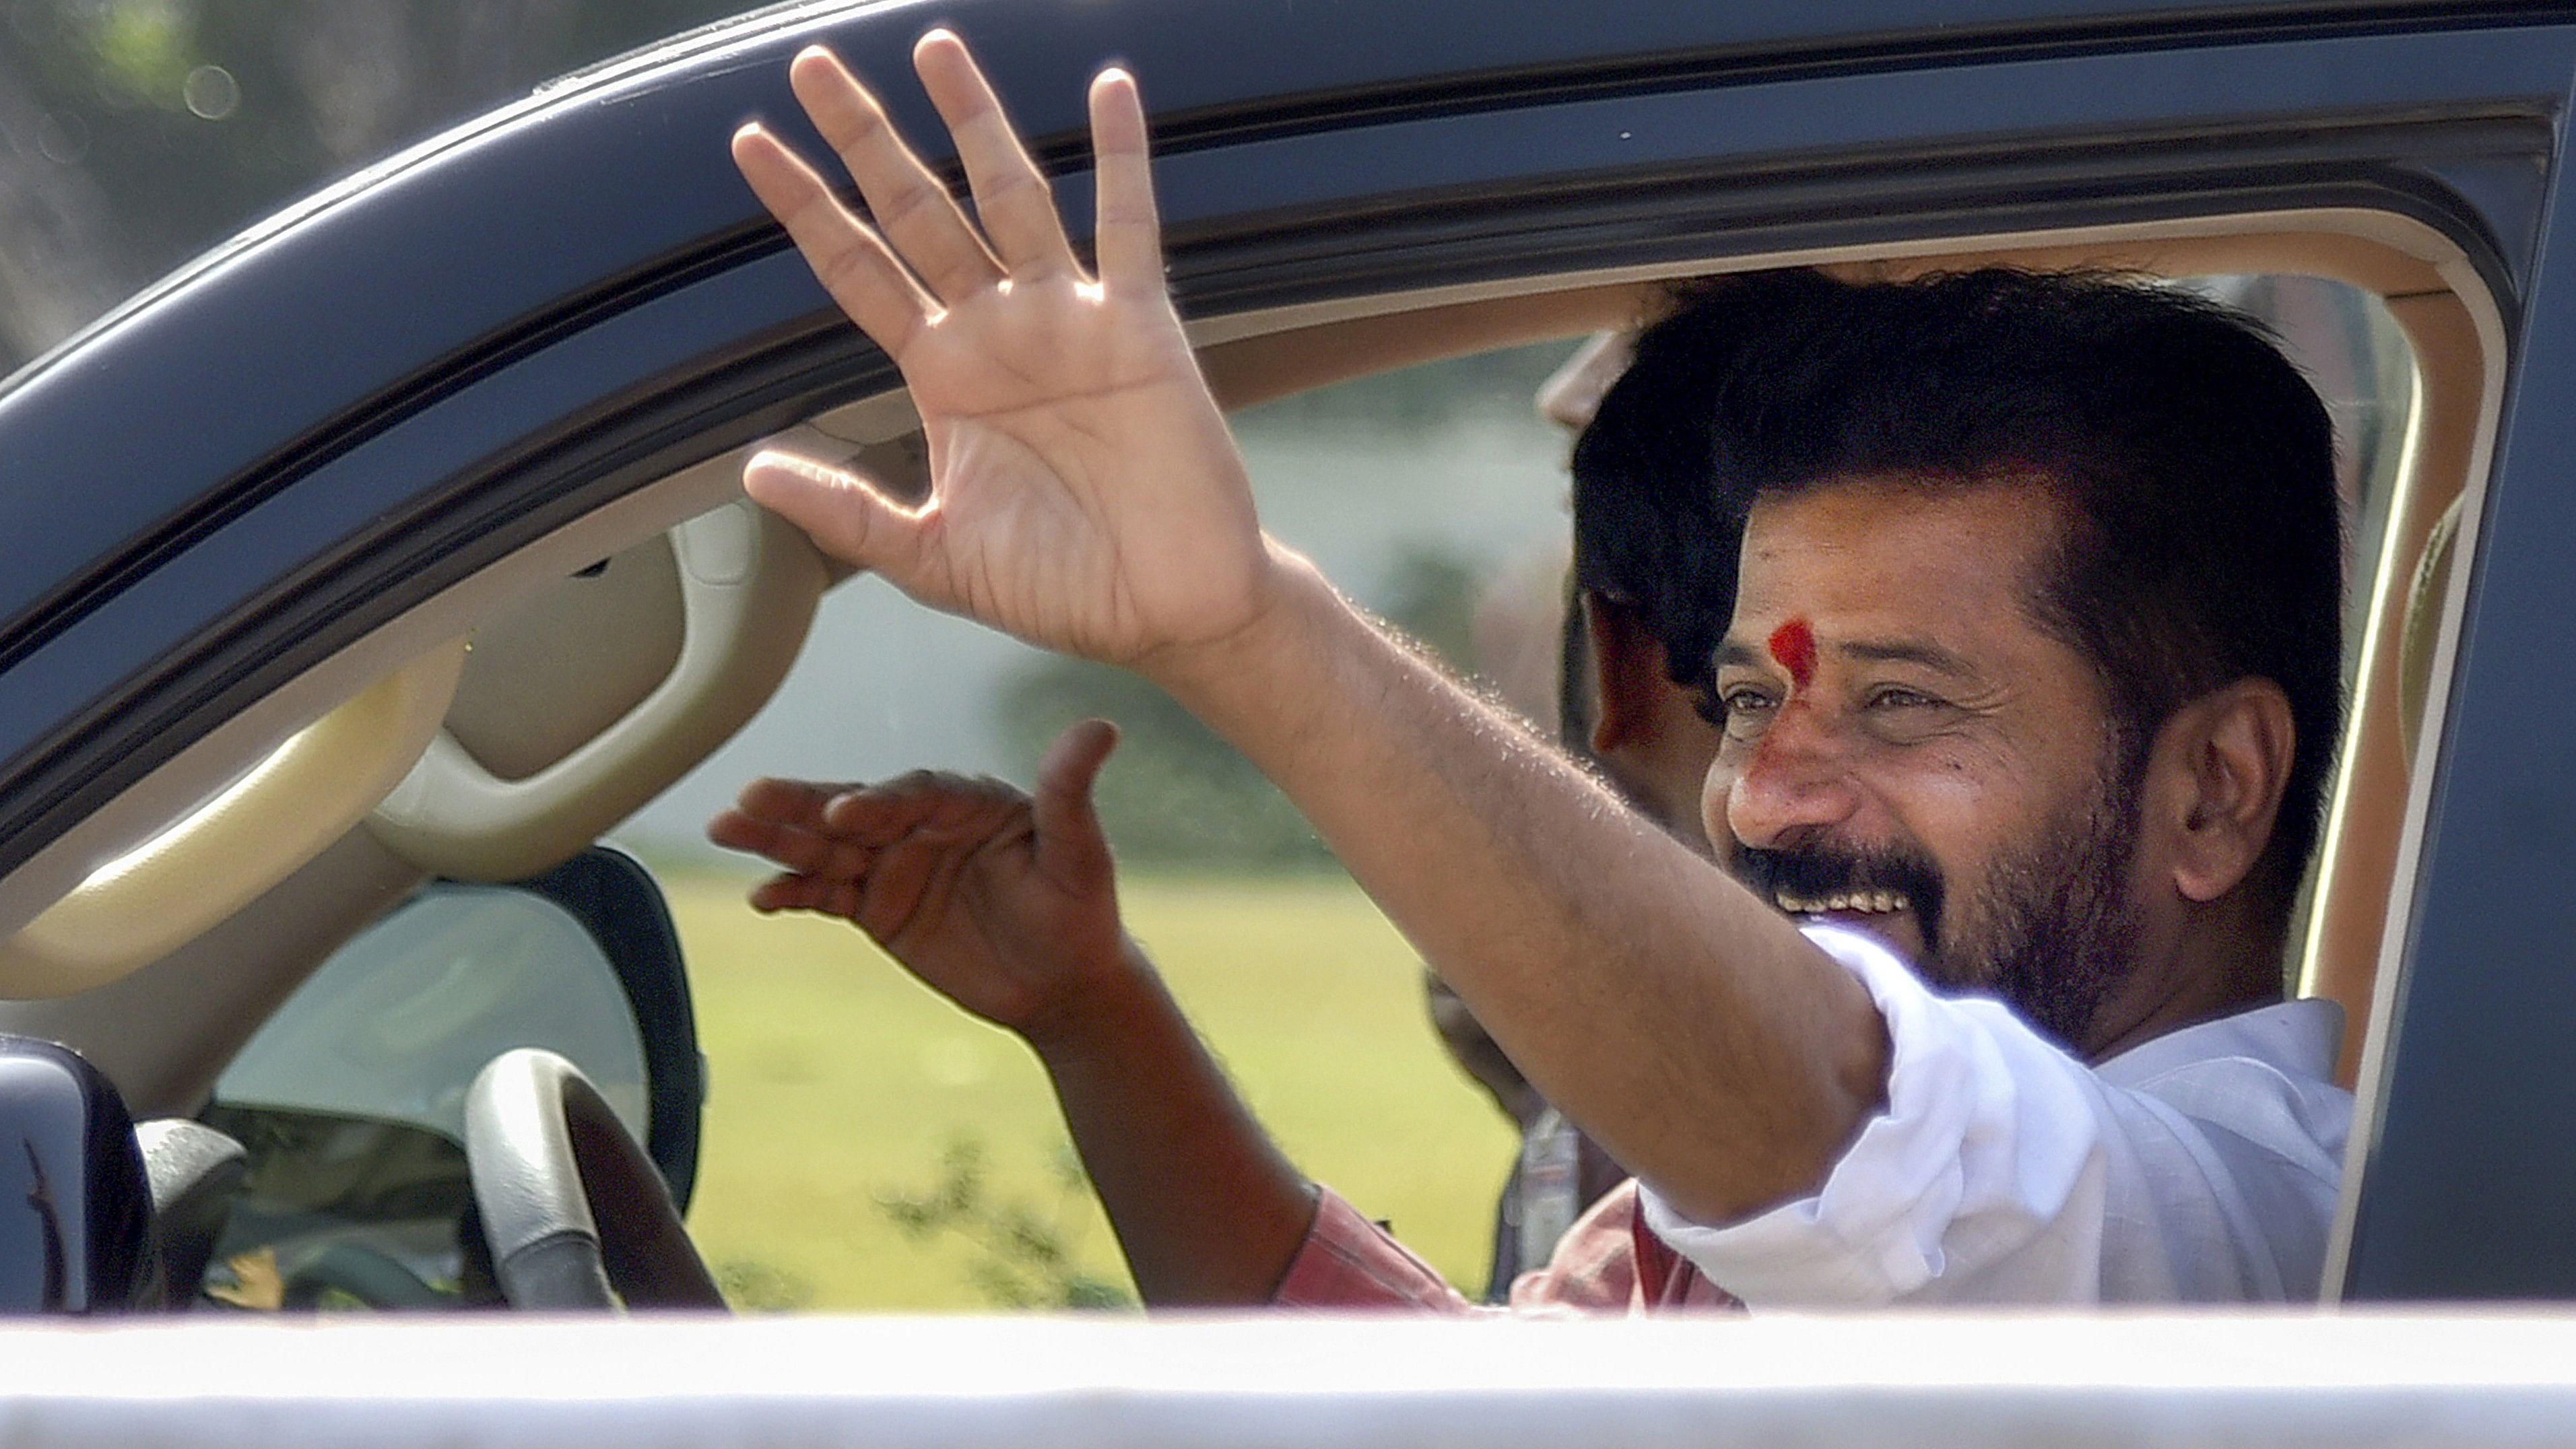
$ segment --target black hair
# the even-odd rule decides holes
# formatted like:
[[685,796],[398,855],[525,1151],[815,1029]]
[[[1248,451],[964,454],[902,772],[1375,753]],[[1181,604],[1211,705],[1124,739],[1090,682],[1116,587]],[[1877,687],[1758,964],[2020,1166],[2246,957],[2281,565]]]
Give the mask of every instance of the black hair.
[[2034,621],[2077,651],[2100,678],[2135,769],[2159,727],[2182,705],[2240,678],[2269,678],[2288,696],[2296,743],[2263,882],[2285,910],[2316,840],[2341,719],[2341,529],[2330,422],[2321,401],[2260,322],[2183,289],[2115,276],[1989,269],[1898,283],[1843,284],[1812,272],[1748,274],[1690,288],[1636,342],[1636,362],[1609,392],[1574,453],[1577,583],[1630,602],[1666,649],[1675,681],[1706,689],[1714,649],[1731,618],[1743,520],[1757,497],[1854,477],[1899,474],[1926,488],[2032,477],[2056,492],[2071,519],[2031,603]]
[[1690,285],[1675,293],[1666,315],[1634,337],[1630,364],[1604,395],[1572,452],[1575,586],[1637,610],[1648,632],[1664,649],[1672,682],[1706,690],[1711,658],[1732,617],[1743,519],[1750,496],[1735,496],[1739,480],[1718,474],[1715,431],[1717,394],[1764,367],[1764,354],[1777,345],[1762,320],[1823,308],[1849,289],[1817,272],[1804,269],[1743,274]]

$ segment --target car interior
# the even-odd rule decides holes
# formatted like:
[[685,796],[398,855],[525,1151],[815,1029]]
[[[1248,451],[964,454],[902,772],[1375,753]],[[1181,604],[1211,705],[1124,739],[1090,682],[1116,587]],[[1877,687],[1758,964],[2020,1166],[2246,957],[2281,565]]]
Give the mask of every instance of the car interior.
[[[823,592],[844,574],[793,529],[743,500],[742,450],[716,455],[600,509],[399,618],[200,741],[0,884],[0,1031],[69,1044],[113,1082],[148,1141],[191,1130],[187,1148],[145,1153],[146,1187],[168,1221],[169,1301],[193,1298],[240,1157],[195,1129],[150,1125],[198,1118],[245,1046],[333,952],[431,881],[517,882],[576,856],[734,734],[768,700],[795,661]],[[2454,555],[2472,539],[2505,372],[2505,326],[2469,258],[2428,226],[2383,213],[2337,210],[2194,219],[1526,277],[1206,318],[1193,325],[1208,379],[1230,409],[1422,361],[1628,326],[1651,311],[1660,284],[1684,275],[1802,263],[1882,276],[1994,264],[2112,268],[2179,279],[2267,274],[2326,278],[2358,289],[2385,309],[2413,359],[2414,389],[2395,451],[2355,517],[2350,714],[2302,939],[2286,967],[2299,993],[2331,997],[2347,1010],[2342,1079],[2361,1093],[2356,1142],[2369,1139],[2371,1086],[2398,988],[2406,910],[2468,572]],[[916,487],[925,465],[916,420],[900,392],[853,400],[774,440]],[[602,1219],[651,1194],[631,1152],[602,1147],[597,1093],[556,1112],[552,1170],[597,1180],[588,1200]],[[654,1241],[617,1290],[631,1302],[712,1302],[713,1290]]]

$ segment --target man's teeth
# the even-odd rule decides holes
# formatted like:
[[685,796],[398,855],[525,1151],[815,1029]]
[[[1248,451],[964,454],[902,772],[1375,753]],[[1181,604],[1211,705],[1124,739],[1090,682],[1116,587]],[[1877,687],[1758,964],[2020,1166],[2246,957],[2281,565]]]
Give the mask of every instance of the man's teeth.
[[1843,912],[1867,914],[1889,913],[1911,909],[1910,897],[1887,889],[1834,893],[1812,898],[1799,896],[1784,891],[1775,893],[1775,901],[1783,911],[1792,914],[1813,914],[1831,912]]

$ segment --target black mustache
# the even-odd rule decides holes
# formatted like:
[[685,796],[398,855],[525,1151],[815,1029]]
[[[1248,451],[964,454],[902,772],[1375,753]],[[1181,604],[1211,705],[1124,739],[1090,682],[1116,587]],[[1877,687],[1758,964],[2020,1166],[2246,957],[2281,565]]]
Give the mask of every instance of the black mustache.
[[1771,849],[1738,845],[1729,866],[1732,874],[1767,901],[1783,894],[1812,900],[1838,894],[1886,890],[1906,895],[1923,929],[1927,950],[1936,942],[1944,888],[1938,869],[1926,858],[1904,850],[1858,851],[1824,844]]

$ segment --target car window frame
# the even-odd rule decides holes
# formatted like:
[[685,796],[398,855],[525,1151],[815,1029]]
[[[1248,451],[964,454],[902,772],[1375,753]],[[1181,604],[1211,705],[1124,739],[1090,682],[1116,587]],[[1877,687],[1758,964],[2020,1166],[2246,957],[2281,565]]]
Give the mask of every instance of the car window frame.
[[[1643,274],[1715,262],[1943,247],[2045,209],[2055,223],[2203,222],[2296,203],[2373,207],[2437,227],[2460,245],[2512,344],[2525,318],[2554,148],[2547,118],[2566,95],[2568,32],[2497,25],[2454,33],[2348,34],[1909,71],[1899,66],[1692,89],[1681,81],[1583,100],[1580,113],[1540,100],[1451,116],[1305,118],[1297,131],[1210,142],[1166,157],[1175,278],[1185,310],[1205,322],[1383,293],[1405,281],[1528,280],[1532,255],[1623,263]],[[579,317],[549,312],[550,341],[525,331],[437,363],[443,393],[404,392],[412,411],[349,420],[275,465],[292,485],[134,556],[109,602],[126,611],[97,632],[68,627],[0,667],[0,869],[61,842],[103,802],[218,724],[418,617],[425,605],[567,525],[631,501],[682,464],[886,386],[884,361],[846,335],[766,230],[743,223]],[[484,434],[433,473],[385,484],[403,503],[352,532],[344,512],[294,520],[302,485],[359,475],[398,432],[453,404],[482,419]],[[2178,97],[2241,85],[2246,95],[2286,97],[2284,110],[2242,118],[2219,134],[2136,136],[2102,128],[2098,79],[2107,66],[2131,83],[2165,77]],[[2006,88],[2039,77],[2048,85],[2012,99],[2034,121],[2052,104],[2062,119],[1929,153],[1867,127],[1873,108],[1963,85],[2004,112]],[[1679,96],[1701,120],[1769,119],[1682,168],[1625,165],[1598,120]],[[1457,188],[1480,182],[1435,176],[1442,149],[1400,143],[1438,129],[1459,155],[1511,155],[1513,137],[1561,141],[1561,179],[1462,209]],[[2376,90],[2325,125],[2293,104],[2304,73],[2282,61],[2351,62]],[[589,386],[605,411],[511,433],[503,395],[565,396]],[[205,580],[251,557],[273,561],[247,594]],[[656,344],[612,367],[597,361],[640,331]],[[2537,145],[2542,182],[2518,189],[2510,174]],[[1851,215],[1851,195],[1888,187],[1882,211]],[[2144,86],[2136,105],[2198,115]],[[1273,177],[1272,190],[1226,186],[1227,176]],[[724,393],[722,423],[706,428],[711,391]],[[1333,167],[1335,155],[1375,158],[1375,166]],[[2410,818],[2434,819],[2430,785]],[[1579,118],[1582,137],[1549,133]]]

